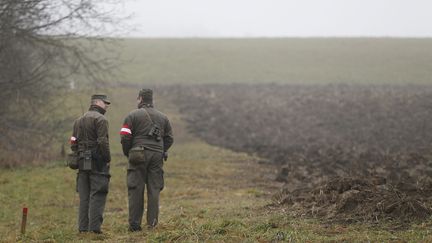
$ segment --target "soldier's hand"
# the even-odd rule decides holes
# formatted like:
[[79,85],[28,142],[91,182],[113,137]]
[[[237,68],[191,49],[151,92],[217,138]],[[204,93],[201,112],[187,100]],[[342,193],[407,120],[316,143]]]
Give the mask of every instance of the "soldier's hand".
[[168,157],[168,152],[164,152],[163,155],[163,160],[166,161],[167,161]]

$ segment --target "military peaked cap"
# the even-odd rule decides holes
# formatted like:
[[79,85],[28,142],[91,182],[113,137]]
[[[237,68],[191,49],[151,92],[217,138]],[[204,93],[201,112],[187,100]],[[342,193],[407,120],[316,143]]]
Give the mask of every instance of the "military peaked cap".
[[108,99],[107,95],[99,94],[95,94],[91,96],[91,98],[92,100],[99,99],[108,104],[112,103],[108,100]]

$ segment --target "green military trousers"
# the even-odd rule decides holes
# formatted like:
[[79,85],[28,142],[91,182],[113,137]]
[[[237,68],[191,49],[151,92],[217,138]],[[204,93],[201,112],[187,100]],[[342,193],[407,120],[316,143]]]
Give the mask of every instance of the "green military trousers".
[[79,204],[78,227],[80,232],[85,232],[89,231],[96,232],[100,232],[103,219],[103,214],[105,206],[106,199],[108,191],[109,181],[109,174],[100,174],[91,172],[83,171],[79,171],[77,178],[77,192],[79,193],[80,205]]
[[128,201],[129,203],[129,225],[131,230],[136,230],[141,229],[141,226],[144,209],[144,196],[145,186],[147,189],[147,222],[148,226],[152,227],[156,226],[158,222],[159,206],[159,195],[164,186],[162,153],[145,149],[144,154],[145,160],[134,164],[129,163],[129,167],[127,173]]

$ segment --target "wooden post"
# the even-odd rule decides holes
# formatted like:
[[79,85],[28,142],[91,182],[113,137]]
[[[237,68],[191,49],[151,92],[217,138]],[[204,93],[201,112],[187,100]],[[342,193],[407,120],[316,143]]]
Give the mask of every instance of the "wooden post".
[[22,214],[21,232],[21,234],[25,234],[27,219],[28,209],[27,207],[23,207]]

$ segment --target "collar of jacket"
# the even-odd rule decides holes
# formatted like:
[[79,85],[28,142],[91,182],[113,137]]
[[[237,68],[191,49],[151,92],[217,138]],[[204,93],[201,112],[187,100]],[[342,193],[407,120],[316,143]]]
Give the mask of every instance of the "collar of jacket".
[[95,105],[91,105],[89,109],[89,111],[95,111],[101,113],[103,115],[105,114],[106,110],[99,106]]
[[139,102],[138,108],[149,107],[153,108],[153,104],[150,104],[142,102],[140,104]]

